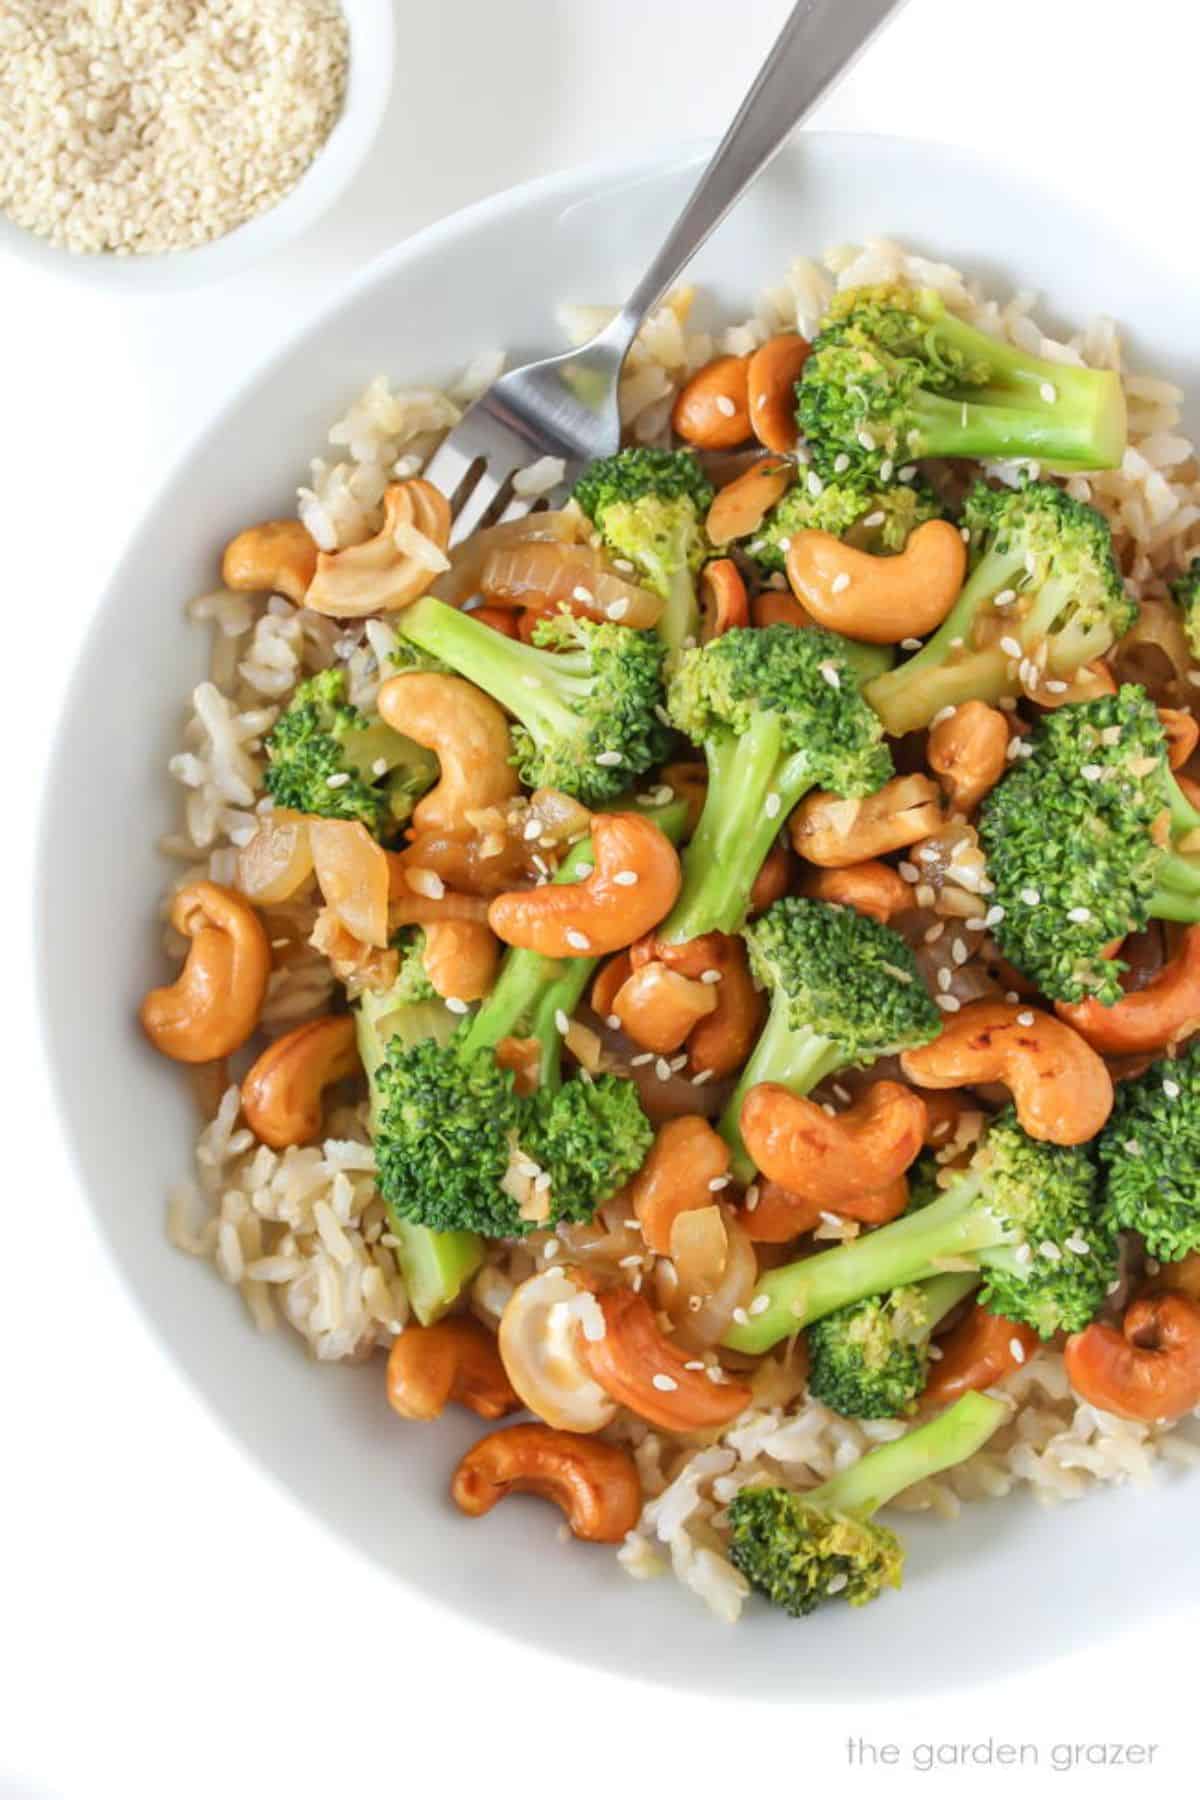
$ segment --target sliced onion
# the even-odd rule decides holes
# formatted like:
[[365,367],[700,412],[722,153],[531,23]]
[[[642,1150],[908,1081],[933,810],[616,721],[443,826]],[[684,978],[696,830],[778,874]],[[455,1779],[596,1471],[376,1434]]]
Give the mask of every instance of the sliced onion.
[[389,942],[388,900],[389,896],[389,858],[360,822],[313,818],[309,824],[309,836],[317,878],[325,902],[340,924],[362,943],[381,949]]
[[729,1240],[720,1206],[715,1204],[686,1210],[676,1215],[670,1230],[670,1254],[682,1287],[691,1294],[711,1294],[719,1285],[728,1258]]
[[662,599],[611,570],[603,556],[589,546],[533,542],[491,551],[482,570],[481,590],[489,601],[542,609],[573,601],[595,618],[616,619],[632,628],[647,629],[656,625],[662,611]]
[[727,1240],[727,1254],[719,1283],[713,1291],[691,1289],[684,1284],[675,1265],[666,1259],[659,1259],[655,1271],[659,1299],[675,1325],[677,1341],[699,1349],[719,1344],[731,1327],[734,1309],[748,1305],[759,1273],[755,1249],[744,1229],[727,1208],[721,1208]]
[[1144,686],[1156,704],[1187,703],[1194,693],[1187,679],[1192,660],[1177,607],[1168,601],[1154,598],[1142,601],[1135,623],[1118,642],[1111,656],[1114,675],[1119,682],[1134,682]]
[[309,834],[309,818],[289,809],[277,808],[262,820],[249,843],[239,850],[237,860],[237,884],[240,891],[259,905],[274,905],[292,898],[312,876],[314,864]]
[[486,561],[494,550],[531,542],[577,543],[589,533],[588,521],[575,511],[544,511],[494,525],[475,533],[450,552],[450,568],[431,585],[430,592],[449,603],[458,606],[481,592],[480,579]]

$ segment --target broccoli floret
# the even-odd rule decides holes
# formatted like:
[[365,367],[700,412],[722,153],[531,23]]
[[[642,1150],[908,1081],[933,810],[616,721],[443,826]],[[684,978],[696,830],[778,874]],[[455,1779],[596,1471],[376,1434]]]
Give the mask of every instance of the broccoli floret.
[[320,817],[361,822],[376,837],[387,837],[410,817],[417,800],[434,784],[438,775],[437,757],[376,718],[365,714],[347,701],[345,669],[332,668],[301,682],[265,740],[268,762],[263,783],[277,805]]
[[952,1175],[939,1199],[847,1244],[767,1273],[758,1284],[755,1297],[766,1295],[768,1306],[728,1332],[727,1345],[754,1354],[838,1309],[946,1271],[946,1261],[981,1269],[980,1300],[985,1306],[1048,1337],[1060,1330],[1080,1331],[1094,1318],[1117,1271],[1116,1238],[1099,1206],[1097,1170],[1086,1148],[1058,1146],[1032,1139],[1022,1130],[1011,1107],[996,1118],[965,1169]]
[[1092,996],[1109,1005],[1121,999],[1120,975],[1127,965],[1104,949],[1154,918],[1200,922],[1200,857],[1180,847],[1200,826],[1200,814],[1187,802],[1169,768],[1163,731],[1156,710],[1140,687],[1125,685],[1117,694],[1046,713],[1025,745],[1029,753],[1009,771],[983,804],[979,829],[995,893],[994,936],[1003,954],[1054,999],[1075,1002]]
[[790,896],[775,903],[744,931],[753,975],[771,999],[768,1019],[723,1116],[719,1128],[733,1151],[732,1171],[741,1180],[751,1179],[754,1167],[743,1146],[739,1124],[743,1100],[754,1085],[774,1081],[801,1096],[841,1068],[863,1066],[931,1041],[941,1030],[941,1017],[922,980],[910,948],[894,931],[854,909]]
[[1200,1039],[1195,1039],[1179,1057],[1156,1062],[1137,1079],[1119,1084],[1115,1108],[1097,1146],[1106,1177],[1106,1213],[1114,1228],[1140,1232],[1150,1256],[1168,1263],[1200,1250]]
[[894,1418],[913,1412],[927,1381],[931,1337],[939,1324],[980,1283],[977,1273],[949,1273],[878,1296],[871,1296],[830,1314],[813,1324],[807,1332],[810,1393],[833,1411],[850,1418]]
[[1180,610],[1187,644],[1193,658],[1200,662],[1200,556],[1192,561],[1187,571],[1176,578],[1170,585],[1170,592]]
[[683,859],[683,884],[679,898],[662,931],[669,942],[682,942],[712,930],[735,933],[744,921],[754,880],[791,810],[809,789],[820,786],[850,797],[874,792],[891,776],[891,761],[876,717],[863,700],[839,638],[818,628],[802,630],[784,624],[732,630],[701,648],[684,652],[667,691],[671,721],[705,752],[708,768],[707,794],[700,822]]
[[418,1004],[437,1001],[439,997],[426,972],[423,960],[426,940],[425,930],[419,926],[405,927],[392,942],[401,955],[397,977],[391,991],[397,1004]]
[[802,479],[779,501],[744,547],[759,567],[766,572],[783,571],[790,539],[801,531],[818,530],[833,534],[872,554],[901,551],[912,531],[927,520],[943,516],[944,508],[931,487],[921,479],[886,486],[835,479],[824,482],[812,472],[806,477]]
[[937,632],[910,659],[868,685],[864,692],[894,737],[927,726],[941,709],[975,699],[989,702],[1021,692],[1021,667],[1032,659],[1045,678],[1067,680],[1086,663],[1103,655],[1133,621],[1137,607],[1127,594],[1114,557],[1110,528],[1101,514],[1050,482],[1030,482],[1017,489],[992,489],[979,482],[969,494],[961,516],[971,542],[971,568],[961,594]]
[[431,652],[504,706],[519,722],[513,727],[514,763],[527,787],[555,787],[594,807],[624,792],[632,779],[665,758],[670,738],[658,715],[663,699],[661,676],[663,646],[654,633],[560,614],[539,624],[533,646],[513,641],[435,598],[423,598],[399,615],[397,628],[406,639]]
[[818,1487],[801,1493],[777,1486],[743,1487],[728,1507],[731,1560],[755,1588],[794,1617],[804,1617],[828,1599],[840,1597],[854,1607],[876,1599],[883,1589],[901,1587],[905,1556],[903,1544],[891,1530],[873,1522],[873,1515],[906,1489],[966,1460],[980,1449],[1011,1413],[1004,1401],[978,1393],[968,1393],[934,1420],[866,1453],[860,1460]]
[[633,564],[639,579],[666,601],[657,629],[664,646],[672,653],[699,639],[700,619],[696,588],[696,574],[710,552],[703,525],[715,491],[692,452],[634,447],[592,463],[577,482],[572,496],[600,533],[606,548],[613,557]]
[[1048,362],[984,333],[949,312],[937,292],[898,285],[852,288],[837,296],[823,321],[797,386],[797,419],[820,475],[889,480],[892,467],[925,457],[1030,459],[1059,470],[1119,467],[1126,443],[1126,416],[1122,385],[1116,373]]

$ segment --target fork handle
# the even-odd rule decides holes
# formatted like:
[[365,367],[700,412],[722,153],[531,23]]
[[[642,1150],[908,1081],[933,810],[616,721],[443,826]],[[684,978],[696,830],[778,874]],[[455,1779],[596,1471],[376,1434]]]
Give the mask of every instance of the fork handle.
[[794,128],[853,62],[904,0],[798,0],[745,99],[662,247],[624,307],[601,336],[623,357],[645,318],[748,187],[785,142]]

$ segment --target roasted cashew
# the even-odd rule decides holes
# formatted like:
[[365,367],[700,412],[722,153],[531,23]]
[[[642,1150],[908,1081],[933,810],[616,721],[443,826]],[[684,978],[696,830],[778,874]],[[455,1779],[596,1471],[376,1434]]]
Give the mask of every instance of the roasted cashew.
[[647,1300],[626,1287],[598,1297],[606,1328],[603,1337],[586,1343],[584,1355],[594,1377],[614,1400],[658,1428],[674,1432],[689,1433],[716,1430],[738,1416],[750,1404],[751,1392],[747,1384],[730,1379],[715,1383],[702,1369],[687,1366],[696,1361],[663,1334]]
[[457,676],[419,671],[394,676],[383,683],[378,693],[377,709],[386,723],[437,754],[440,768],[439,782],[418,801],[411,818],[416,832],[452,831],[467,828],[469,812],[503,804],[519,791],[519,781],[509,761],[512,752],[508,722],[501,708],[471,683]]
[[886,925],[894,916],[911,908],[914,904],[912,889],[890,865],[878,860],[868,860],[833,868],[812,867],[806,874],[800,890],[806,897],[849,907]]
[[676,435],[697,449],[710,450],[732,449],[746,441],[751,435],[748,395],[747,358],[728,355],[714,359],[695,373],[681,389],[672,408],[671,425]]
[[790,814],[789,829],[793,847],[804,858],[825,867],[839,868],[889,854],[935,833],[944,822],[938,787],[929,777],[919,774],[896,776],[875,793],[860,799],[844,799],[823,791],[811,794]]
[[172,926],[191,941],[185,964],[174,984],[149,991],[138,1013],[144,1030],[155,1048],[168,1057],[186,1063],[207,1063],[228,1055],[245,1043],[258,1024],[271,967],[271,951],[265,930],[254,908],[235,892],[206,880],[187,884],[174,895],[169,915]]
[[497,1420],[522,1405],[505,1374],[494,1335],[470,1316],[453,1316],[426,1327],[409,1326],[394,1341],[388,1358],[386,1378],[388,1400],[395,1411],[408,1420],[427,1421],[438,1418],[448,1403],[457,1402],[486,1420]]
[[1158,710],[1158,718],[1165,736],[1169,766],[1173,771],[1185,766],[1195,751],[1200,738],[1200,726],[1191,712],[1161,706]]
[[747,372],[748,398],[751,423],[754,434],[765,447],[779,454],[795,449],[798,435],[795,413],[796,405],[795,387],[811,348],[808,340],[796,333],[782,333],[770,338],[749,357]]
[[594,1297],[570,1278],[561,1267],[555,1267],[530,1277],[518,1285],[505,1305],[499,1328],[499,1352],[508,1378],[524,1405],[550,1426],[578,1433],[597,1432],[611,1422],[616,1409],[606,1393],[593,1378],[583,1355],[584,1330],[600,1330]]
[[1139,1297],[1126,1310],[1120,1328],[1097,1321],[1067,1340],[1063,1356],[1071,1386],[1086,1402],[1116,1416],[1148,1423],[1174,1420],[1200,1406],[1200,1304],[1180,1291]]
[[222,557],[222,579],[227,587],[236,591],[279,593],[301,606],[317,566],[318,547],[306,528],[296,519],[267,521],[242,531],[227,546]]
[[923,1147],[926,1119],[924,1101],[910,1089],[890,1080],[873,1083],[850,1107],[831,1117],[819,1104],[772,1082],[751,1087],[741,1107],[740,1125],[747,1151],[762,1175],[802,1199],[816,1200],[824,1210],[839,1211],[844,1204],[888,1187],[906,1172]]
[[1026,1362],[1040,1346],[1039,1336],[1031,1327],[1005,1319],[976,1303],[937,1343],[940,1358],[932,1362],[921,1402],[928,1407],[948,1405],[967,1391],[989,1388]]
[[796,1194],[774,1181],[766,1180],[757,1185],[757,1199],[752,1209],[744,1208],[739,1217],[752,1242],[786,1243],[817,1228],[827,1214],[874,1226],[890,1222],[905,1211],[910,1196],[907,1178],[902,1175],[884,1188],[864,1194],[853,1200],[830,1206]]
[[448,566],[446,556],[451,520],[448,500],[431,484],[419,478],[391,484],[383,495],[385,519],[380,531],[368,541],[333,552],[318,553],[315,572],[303,600],[311,610],[335,618],[360,618],[400,608],[425,594],[436,574]]
[[1082,1036],[1095,1051],[1108,1055],[1133,1055],[1160,1052],[1200,1031],[1200,924],[1187,927],[1174,954],[1143,988],[1106,1007],[1093,997],[1078,1003],[1055,1003],[1058,1016]]
[[440,998],[472,1002],[485,998],[494,983],[500,955],[498,940],[486,924],[467,921],[440,921],[427,924],[421,960],[426,976]]
[[642,1048],[662,1056],[677,1050],[687,1039],[694,1026],[717,1008],[717,997],[712,987],[682,975],[658,961],[650,961],[633,971],[613,999],[611,1009],[627,1036]]
[[795,465],[785,457],[764,457],[754,462],[738,476],[718,491],[709,509],[706,522],[706,532],[710,542],[719,547],[750,537],[757,531],[767,513],[779,501],[795,479]]
[[324,1090],[354,1074],[359,1067],[354,1020],[346,1014],[308,1020],[275,1040],[258,1058],[241,1084],[242,1112],[255,1137],[275,1149],[311,1142],[321,1134]]
[[629,951],[621,951],[606,961],[595,976],[590,993],[590,1005],[597,1016],[610,1023],[614,1017],[612,1002],[633,971]]
[[693,1077],[702,1074],[718,1079],[730,1074],[744,1063],[761,1027],[766,1008],[764,997],[755,987],[750,971],[744,943],[740,937],[725,938],[722,959],[719,964],[721,979],[716,985],[717,1001],[714,1011],[694,1027],[687,1044],[689,1070]]
[[460,1509],[473,1518],[484,1515],[511,1492],[532,1493],[559,1505],[575,1537],[594,1542],[619,1543],[637,1523],[642,1503],[640,1479],[631,1454],[622,1447],[533,1424],[519,1424],[494,1431],[470,1449],[459,1464],[452,1481],[451,1495]]
[[788,892],[792,880],[793,866],[790,850],[784,839],[778,839],[759,868],[750,892],[748,910],[750,918],[756,916]]
[[520,637],[518,610],[502,605],[485,605],[474,610],[471,616],[476,622],[487,626],[504,636],[515,639]]
[[927,742],[927,759],[930,767],[939,778],[953,810],[964,815],[973,812],[1004,774],[1007,763],[1009,727],[1004,713],[978,700],[971,700],[956,708],[950,716],[941,720],[930,729]]
[[1063,1145],[1087,1143],[1101,1130],[1113,1107],[1113,1083],[1104,1062],[1079,1034],[1049,1014],[1008,1002],[981,1000],[968,1005],[947,1020],[939,1037],[929,1044],[900,1055],[905,1075],[919,1086],[937,1089],[996,1082],[1009,1088],[1021,1127],[1033,1138]]
[[730,558],[719,558],[706,563],[699,578],[702,641],[707,643],[733,629],[749,627],[750,622],[749,603],[745,584],[736,564]]
[[966,570],[967,548],[957,528],[944,520],[927,520],[914,530],[900,553],[876,555],[856,548],[828,532],[803,530],[792,536],[785,559],[790,588],[807,612],[822,626],[864,643],[895,644],[910,636],[926,636],[943,622],[961,591]]
[[659,1128],[646,1161],[629,1186],[628,1197],[648,1249],[661,1257],[671,1254],[671,1229],[679,1213],[713,1205],[716,1181],[723,1186],[728,1173],[730,1154],[726,1143],[706,1120],[692,1114],[671,1119]]
[[658,924],[673,906],[681,883],[679,858],[666,836],[653,822],[635,813],[595,815],[592,822],[593,874],[574,884],[547,884],[539,888],[496,896],[487,913],[491,928],[504,943],[557,958],[605,955],[624,948]]
[[765,588],[754,596],[751,605],[753,625],[761,629],[774,624],[787,624],[799,629],[810,628],[815,622],[800,605],[791,593],[781,589]]

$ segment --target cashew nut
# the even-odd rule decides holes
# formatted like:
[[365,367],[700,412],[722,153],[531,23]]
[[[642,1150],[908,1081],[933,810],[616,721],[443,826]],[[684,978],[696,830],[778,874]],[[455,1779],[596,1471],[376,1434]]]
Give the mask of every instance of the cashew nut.
[[814,867],[806,873],[801,890],[806,897],[849,907],[884,924],[896,915],[911,908],[914,903],[911,888],[891,866],[878,859],[832,868]]
[[1106,1007],[1093,997],[1078,1003],[1056,1003],[1057,1016],[1078,1032],[1095,1051],[1109,1055],[1134,1055],[1160,1052],[1200,1031],[1200,924],[1187,927],[1174,954],[1143,988]]
[[471,615],[476,623],[485,625],[502,635],[514,639],[519,638],[518,612],[511,607],[500,605],[487,605],[476,608]]
[[629,951],[621,951],[604,963],[593,981],[590,996],[590,1004],[596,1015],[611,1024],[614,1017],[613,1002],[617,994],[628,979],[632,970]]
[[451,522],[448,500],[431,483],[418,479],[391,484],[383,494],[384,524],[374,538],[338,551],[318,553],[315,572],[303,600],[311,610],[335,618],[360,618],[400,608],[426,593],[434,577],[449,566],[446,554]]
[[755,595],[751,605],[753,624],[760,629],[775,624],[788,624],[798,629],[808,629],[815,623],[791,594],[781,589],[765,588]]
[[604,1389],[593,1379],[583,1353],[582,1330],[600,1330],[594,1296],[575,1284],[561,1268],[553,1268],[525,1279],[514,1291],[506,1304],[499,1326],[499,1351],[508,1379],[524,1405],[551,1426],[578,1433],[595,1433],[611,1422],[616,1410]]
[[696,1361],[661,1333],[647,1299],[626,1287],[600,1296],[599,1305],[606,1325],[603,1337],[585,1344],[584,1356],[595,1378],[615,1401],[662,1430],[684,1433],[716,1430],[738,1416],[750,1404],[751,1392],[746,1384],[730,1379],[715,1383],[704,1370],[688,1365]]
[[948,1405],[967,1391],[989,1388],[1026,1362],[1040,1346],[1039,1336],[1031,1327],[1004,1318],[976,1303],[937,1343],[939,1358],[931,1364],[921,1403],[928,1407]]
[[930,767],[940,779],[952,809],[964,815],[972,813],[1005,772],[1009,740],[1008,720],[1002,712],[978,700],[971,700],[957,707],[950,716],[941,720],[930,729],[927,742],[927,757]]
[[501,708],[471,683],[457,676],[417,671],[392,677],[381,685],[376,706],[385,722],[438,755],[440,780],[416,805],[411,823],[417,832],[451,831],[469,826],[468,813],[504,803],[519,791],[519,781],[510,763],[511,745],[508,722]]
[[504,1372],[494,1336],[472,1317],[453,1316],[426,1327],[410,1326],[395,1339],[388,1357],[386,1380],[388,1400],[397,1413],[408,1420],[427,1421],[438,1418],[448,1403],[457,1402],[486,1420],[497,1420],[521,1405]]
[[707,643],[732,629],[748,627],[750,623],[749,603],[744,582],[736,564],[729,557],[709,561],[702,570],[699,582],[699,594],[702,620],[701,633],[702,641]]
[[310,1019],[278,1038],[259,1057],[241,1083],[242,1110],[248,1125],[260,1140],[276,1149],[310,1142],[320,1135],[323,1118],[323,1090],[355,1073],[359,1067],[354,1021],[348,1014]]
[[172,926],[192,942],[183,968],[174,984],[149,991],[138,1014],[149,1040],[162,1054],[185,1063],[206,1063],[228,1055],[245,1043],[258,1024],[271,967],[271,954],[266,932],[253,907],[237,893],[206,880],[188,884],[174,895],[169,915]]
[[605,955],[626,947],[662,921],[678,896],[681,879],[679,859],[669,840],[653,822],[635,813],[598,814],[592,820],[593,873],[582,882],[546,885],[535,889],[498,895],[491,903],[487,917],[494,932],[505,943],[557,958]]
[[460,1510],[472,1517],[483,1516],[511,1492],[530,1492],[560,1506],[575,1537],[591,1542],[619,1543],[636,1524],[641,1510],[641,1485],[632,1455],[622,1447],[533,1424],[519,1424],[494,1431],[469,1450],[457,1467],[450,1490]]
[[789,891],[793,869],[792,858],[787,844],[780,838],[772,847],[756,875],[749,897],[748,912],[750,917],[756,916]]
[[935,833],[943,823],[938,787],[929,777],[919,774],[896,776],[875,793],[860,799],[843,799],[824,791],[811,794],[790,814],[789,827],[793,847],[804,859],[826,867],[839,868],[889,854]]
[[717,1008],[717,997],[713,987],[679,974],[657,960],[644,964],[632,973],[613,998],[611,1010],[628,1037],[640,1046],[661,1056],[677,1050],[687,1039],[694,1026]]
[[675,434],[697,449],[708,450],[731,449],[745,442],[751,435],[748,395],[747,358],[729,355],[714,359],[695,373],[681,389],[672,407],[671,424]]
[[795,1194],[777,1182],[766,1180],[757,1185],[753,1207],[747,1203],[739,1217],[751,1241],[763,1243],[789,1243],[797,1237],[816,1229],[827,1214],[874,1226],[887,1223],[901,1215],[908,1205],[909,1189],[906,1177],[902,1175],[886,1187],[829,1207],[814,1199]]
[[792,591],[808,613],[822,626],[860,641],[891,645],[911,636],[925,636],[943,622],[961,590],[966,570],[967,548],[957,528],[945,520],[925,521],[911,533],[902,552],[874,555],[823,531],[799,531],[791,538],[786,557],[787,575]]
[[426,924],[422,958],[424,971],[435,991],[441,998],[472,1002],[480,1000],[489,993],[494,982],[499,960],[499,943],[486,924],[467,921],[440,921]]
[[805,338],[795,333],[782,333],[771,338],[750,355],[747,372],[748,398],[752,430],[761,443],[772,451],[784,453],[795,449],[798,435],[795,413],[796,403],[795,388],[811,347]]
[[713,1205],[714,1181],[724,1186],[728,1175],[730,1149],[707,1121],[693,1114],[672,1119],[660,1127],[645,1163],[629,1185],[628,1196],[634,1216],[638,1219],[647,1248],[661,1257],[671,1254],[671,1229],[679,1213]]
[[766,457],[756,461],[716,493],[707,515],[706,530],[709,541],[719,547],[750,537],[759,527],[768,511],[780,500],[795,478],[795,465],[786,458]]
[[1161,706],[1158,710],[1158,718],[1165,736],[1169,766],[1173,771],[1185,766],[1195,751],[1200,738],[1200,726],[1191,712]]
[[1096,1322],[1067,1340],[1063,1356],[1071,1385],[1086,1402],[1119,1417],[1145,1422],[1176,1420],[1200,1405],[1200,1304],[1180,1291],[1139,1297],[1126,1310],[1120,1328]]
[[873,1083],[847,1110],[831,1116],[815,1102],[772,1082],[751,1087],[741,1107],[740,1124],[747,1151],[761,1173],[799,1198],[817,1200],[823,1209],[837,1211],[846,1203],[889,1186],[905,1172],[923,1147],[926,1117],[923,1100],[910,1089],[890,1080]]
[[222,578],[227,587],[236,591],[280,593],[298,605],[302,604],[317,566],[318,548],[308,531],[297,519],[267,521],[242,531],[226,546],[222,561]]
[[1104,1062],[1076,1031],[1048,1014],[1007,1002],[981,1000],[969,1004],[945,1023],[942,1033],[932,1043],[901,1054],[903,1073],[919,1086],[940,1089],[999,1082],[1009,1088],[1021,1127],[1033,1138],[1063,1145],[1087,1143],[1101,1130],[1113,1107],[1113,1083]]
[[720,1080],[744,1064],[761,1027],[766,1008],[764,997],[756,988],[750,973],[744,942],[740,937],[726,937],[719,965],[721,979],[716,985],[716,1005],[714,1011],[695,1026],[688,1039],[689,1070],[693,1077],[702,1074]]

